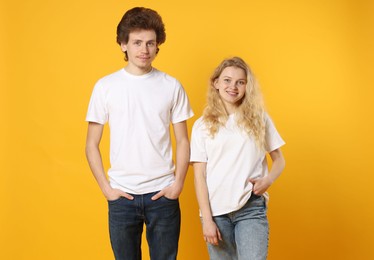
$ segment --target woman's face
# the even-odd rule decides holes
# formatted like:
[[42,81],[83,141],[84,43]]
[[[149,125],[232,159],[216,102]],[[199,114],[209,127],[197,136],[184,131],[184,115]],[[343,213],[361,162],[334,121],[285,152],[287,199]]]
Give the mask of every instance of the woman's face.
[[246,72],[242,69],[237,67],[226,67],[222,72],[219,77],[214,83],[214,87],[219,91],[219,94],[223,102],[228,113],[230,114],[234,113],[236,108],[240,103],[245,94],[247,82]]

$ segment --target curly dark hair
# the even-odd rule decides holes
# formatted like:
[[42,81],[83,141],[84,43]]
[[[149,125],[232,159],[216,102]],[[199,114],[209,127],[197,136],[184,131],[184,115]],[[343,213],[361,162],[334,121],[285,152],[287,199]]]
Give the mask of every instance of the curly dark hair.
[[161,17],[157,12],[151,9],[143,7],[136,7],[127,11],[122,18],[117,27],[117,42],[119,45],[123,43],[127,44],[129,39],[129,34],[133,31],[141,29],[146,30],[154,30],[156,34],[156,40],[158,45],[164,43],[166,39],[165,27]]

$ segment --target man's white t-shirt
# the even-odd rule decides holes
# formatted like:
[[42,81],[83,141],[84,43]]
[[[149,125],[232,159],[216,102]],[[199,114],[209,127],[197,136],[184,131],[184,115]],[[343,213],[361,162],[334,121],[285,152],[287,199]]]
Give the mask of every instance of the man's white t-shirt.
[[[192,130],[191,143],[191,151],[190,162],[207,162],[206,174],[206,178],[212,215],[216,216],[229,213],[237,210],[244,206],[250,197],[253,185],[247,179],[254,178],[262,177],[268,174],[268,169],[265,152],[261,152],[256,146],[255,141],[236,124],[235,115],[230,115],[225,126],[220,128],[213,139],[209,134],[202,117],[195,122]],[[284,142],[278,133],[271,119],[266,114],[266,152],[270,152],[284,145]]]
[[162,72],[155,69],[145,75],[135,76],[122,69],[101,79],[95,85],[89,105],[86,121],[102,124],[109,123],[110,131],[110,159],[111,167],[108,172],[109,179],[111,186],[133,194],[144,194],[160,190],[174,182],[174,165],[172,157],[172,148],[170,134],[170,123],[174,124],[188,119],[193,116],[186,93],[178,80]]

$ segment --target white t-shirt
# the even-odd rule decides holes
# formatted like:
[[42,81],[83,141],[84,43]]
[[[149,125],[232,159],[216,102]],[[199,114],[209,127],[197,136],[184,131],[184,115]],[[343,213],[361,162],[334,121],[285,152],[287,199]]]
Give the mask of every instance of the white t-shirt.
[[160,190],[174,182],[174,164],[172,158],[172,148],[170,134],[170,123],[174,124],[188,119],[193,116],[186,93],[178,80],[162,72],[155,69],[145,75],[137,76],[130,74],[122,69],[101,79],[95,85],[89,105],[86,121],[102,124],[109,123],[110,131],[110,159],[111,167],[108,172],[109,179],[111,186],[133,194],[143,194]]
[[[221,127],[213,139],[209,134],[201,116],[196,122],[192,129],[190,162],[207,162],[206,174],[206,178],[212,215],[216,216],[229,213],[237,210],[244,206],[250,197],[253,185],[247,180],[250,178],[256,178],[264,176],[268,173],[268,168],[265,153],[260,151],[251,137],[236,125],[235,115],[230,115],[225,127]],[[284,145],[284,142],[278,133],[271,119],[266,114],[266,151],[270,152]]]

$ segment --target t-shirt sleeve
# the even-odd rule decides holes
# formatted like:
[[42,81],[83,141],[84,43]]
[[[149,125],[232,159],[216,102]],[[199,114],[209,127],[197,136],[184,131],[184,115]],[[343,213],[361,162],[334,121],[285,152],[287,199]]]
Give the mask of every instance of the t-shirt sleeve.
[[188,119],[192,117],[194,114],[190,106],[189,100],[187,95],[181,84],[177,81],[177,88],[174,93],[173,101],[173,105],[171,111],[171,122],[174,124]]
[[191,141],[190,158],[190,162],[207,162],[208,158],[207,159],[207,154],[205,144],[206,135],[204,134],[203,127],[201,120],[202,119],[198,119],[193,126],[191,136]]
[[95,122],[101,124],[105,124],[108,120],[108,113],[105,102],[105,95],[103,85],[101,85],[99,80],[99,82],[97,82],[92,93],[88,108],[88,111],[86,117],[86,121],[91,122]]
[[285,144],[284,140],[283,140],[275,127],[275,126],[273,122],[268,114],[266,114],[265,122],[266,124],[266,147],[265,147],[267,152],[270,152],[275,150],[279,148]]

